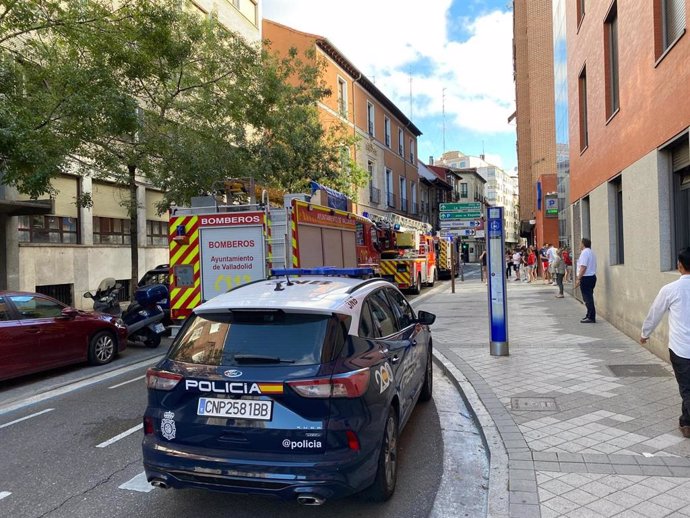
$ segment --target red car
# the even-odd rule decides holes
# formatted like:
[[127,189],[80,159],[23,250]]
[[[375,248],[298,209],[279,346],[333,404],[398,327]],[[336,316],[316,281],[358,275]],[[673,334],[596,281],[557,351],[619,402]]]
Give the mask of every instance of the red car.
[[126,347],[127,329],[118,317],[96,313],[84,312],[65,305],[50,297],[35,293],[0,291],[0,380],[3,380],[84,361],[94,365],[102,365],[109,362]]

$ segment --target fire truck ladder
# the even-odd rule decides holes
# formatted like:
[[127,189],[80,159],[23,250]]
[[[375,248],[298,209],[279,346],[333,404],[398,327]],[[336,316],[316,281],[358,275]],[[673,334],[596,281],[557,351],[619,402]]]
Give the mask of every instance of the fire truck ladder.
[[288,211],[284,208],[269,209],[268,218],[269,231],[266,239],[267,242],[269,262],[272,269],[281,269],[290,267],[292,265],[287,262],[287,242],[289,218],[288,217]]

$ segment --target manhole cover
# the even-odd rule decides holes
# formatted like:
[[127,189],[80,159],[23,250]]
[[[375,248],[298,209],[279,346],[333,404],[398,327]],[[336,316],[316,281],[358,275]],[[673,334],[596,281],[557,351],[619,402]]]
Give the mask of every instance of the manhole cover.
[[511,409],[519,411],[559,411],[554,398],[511,398]]
[[627,365],[609,365],[607,366],[613,373],[616,377],[667,377],[672,375],[662,366],[657,364],[629,364]]

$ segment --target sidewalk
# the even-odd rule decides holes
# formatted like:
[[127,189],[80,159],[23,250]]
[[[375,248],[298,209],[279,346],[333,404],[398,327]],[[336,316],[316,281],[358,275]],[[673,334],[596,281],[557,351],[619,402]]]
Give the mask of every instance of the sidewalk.
[[690,517],[690,439],[683,438],[677,427],[681,401],[671,367],[599,317],[596,324],[580,324],[585,312],[583,304],[568,295],[563,299],[554,298],[557,288],[549,285],[508,281],[508,317],[510,357],[490,357],[486,286],[474,279],[458,284],[454,295],[449,288],[424,300],[418,307],[435,313],[438,318],[432,329],[436,356],[463,391],[483,427],[486,442],[491,454],[489,515],[520,517],[590,517],[609,516],[658,518],[664,516]]

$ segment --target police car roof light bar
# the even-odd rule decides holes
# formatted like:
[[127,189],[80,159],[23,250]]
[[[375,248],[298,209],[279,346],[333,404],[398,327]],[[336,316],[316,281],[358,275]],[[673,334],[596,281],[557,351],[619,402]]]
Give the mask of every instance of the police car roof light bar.
[[374,275],[374,271],[373,268],[364,267],[348,268],[324,267],[318,267],[314,268],[291,268],[271,269],[271,275],[276,277],[293,275],[298,276],[318,275],[323,276],[338,276],[361,277],[369,277]]

